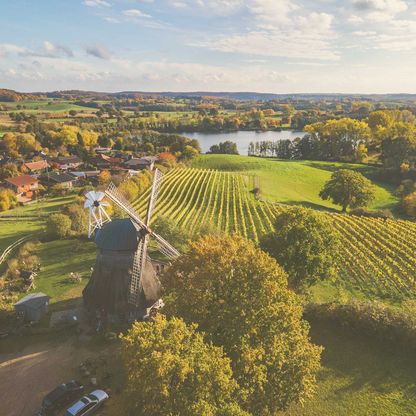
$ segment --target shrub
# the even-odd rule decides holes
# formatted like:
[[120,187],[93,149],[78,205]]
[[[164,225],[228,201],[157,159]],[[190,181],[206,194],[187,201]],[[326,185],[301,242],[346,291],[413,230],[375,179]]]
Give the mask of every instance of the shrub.
[[53,238],[57,238],[61,239],[67,237],[71,234],[71,224],[72,226],[71,220],[69,216],[61,213],[56,213],[49,216],[47,222],[47,234]]
[[352,210],[348,213],[351,215],[372,218],[393,219],[394,217],[391,211],[387,209],[379,210],[367,210],[362,208],[359,208]]
[[5,211],[15,207],[17,204],[17,197],[15,193],[11,190],[2,188],[1,190],[0,188],[0,211]]
[[416,192],[412,192],[412,193],[406,196],[402,199],[402,207],[405,214],[411,217],[416,217]]
[[391,307],[375,301],[352,301],[345,304],[332,303],[322,304],[312,304],[308,305],[305,311],[305,315],[308,320],[323,320],[332,322],[337,326],[342,326],[350,329],[362,335],[378,338],[381,341],[386,341],[406,347],[416,348],[416,318],[413,310],[408,312]]

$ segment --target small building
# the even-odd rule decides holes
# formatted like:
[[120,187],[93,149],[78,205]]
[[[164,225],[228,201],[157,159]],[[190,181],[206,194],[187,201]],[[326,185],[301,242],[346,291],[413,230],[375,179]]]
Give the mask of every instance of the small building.
[[39,183],[38,179],[28,175],[20,175],[22,176],[13,177],[5,179],[5,183],[7,187],[13,190],[17,195],[18,202],[25,203],[31,201],[35,195],[39,188]]
[[29,294],[17,302],[14,306],[15,312],[20,316],[27,322],[38,322],[48,310],[49,301],[50,297],[42,292]]
[[45,180],[49,186],[52,185],[58,185],[63,189],[71,189],[76,181],[77,179],[73,176],[68,173],[64,172],[50,172],[45,178]]
[[90,163],[97,167],[97,169],[111,169],[118,166],[123,163],[123,160],[120,158],[110,156],[103,154],[98,154],[95,158],[91,159]]
[[145,156],[147,157],[136,158],[132,158],[124,163],[124,164],[128,169],[137,170],[143,170],[145,169],[152,170],[154,169],[154,165],[157,160],[157,157],[153,156]]
[[39,175],[45,172],[50,166],[48,162],[46,160],[42,159],[42,160],[31,162],[27,162],[22,165],[28,170],[31,175]]
[[60,170],[66,170],[75,169],[82,165],[82,161],[79,157],[75,155],[70,155],[72,156],[61,156],[51,159],[51,162],[53,166]]

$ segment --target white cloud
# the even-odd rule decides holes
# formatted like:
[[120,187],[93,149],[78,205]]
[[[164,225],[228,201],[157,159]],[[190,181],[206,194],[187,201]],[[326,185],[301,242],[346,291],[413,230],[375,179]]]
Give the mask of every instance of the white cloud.
[[248,9],[255,15],[257,19],[273,22],[277,22],[289,19],[288,15],[299,8],[293,1],[289,0],[282,0],[278,1],[274,0],[252,0],[248,2]]
[[408,5],[405,1],[401,0],[353,0],[353,4],[356,9],[363,12],[366,18],[373,21],[380,22],[388,21],[398,14],[407,10],[408,9]]
[[143,12],[137,9],[129,9],[123,11],[123,14],[128,17],[139,18],[149,18],[152,17],[148,14],[143,13]]
[[191,43],[194,45],[224,52],[246,54],[261,56],[299,58],[308,59],[339,60],[339,54],[333,50],[330,38],[334,40],[335,34],[331,28],[333,16],[326,13],[311,13],[307,15],[296,15],[281,21],[279,25],[264,24],[262,14],[258,15],[259,9],[255,9],[254,13],[260,20],[256,29],[244,33],[232,35],[223,35]]
[[85,5],[89,7],[111,7],[111,4],[106,1],[102,0],[84,0],[83,3]]

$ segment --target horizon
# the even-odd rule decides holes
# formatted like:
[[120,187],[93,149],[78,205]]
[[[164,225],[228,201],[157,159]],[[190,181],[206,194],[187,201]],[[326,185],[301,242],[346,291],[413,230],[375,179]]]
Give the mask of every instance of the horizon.
[[3,5],[0,20],[3,29],[0,39],[0,76],[6,88],[24,92],[36,91],[91,90],[112,92],[127,91],[178,91],[182,92],[211,91],[241,92],[245,90],[276,94],[405,94],[416,90],[412,69],[416,62],[416,5],[407,0],[277,0],[112,0],[90,0],[29,2],[18,0]]

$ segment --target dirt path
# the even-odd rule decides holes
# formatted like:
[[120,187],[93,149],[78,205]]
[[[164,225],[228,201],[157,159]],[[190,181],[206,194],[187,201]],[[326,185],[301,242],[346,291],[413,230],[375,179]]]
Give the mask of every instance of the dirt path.
[[73,340],[69,340],[62,344],[58,345],[50,343],[31,346],[18,353],[0,355],[0,371],[1,415],[14,416],[33,416],[40,407],[43,397],[57,385],[74,377],[76,368],[75,367],[82,359],[80,350],[74,346]]

